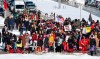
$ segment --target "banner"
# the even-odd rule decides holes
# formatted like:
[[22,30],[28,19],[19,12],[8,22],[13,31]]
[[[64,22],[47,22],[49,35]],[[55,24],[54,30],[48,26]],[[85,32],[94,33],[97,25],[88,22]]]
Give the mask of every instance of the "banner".
[[86,27],[86,33],[92,32],[91,31],[91,27]]
[[64,22],[64,18],[61,16],[56,16],[56,17],[55,21],[58,22],[63,23]]

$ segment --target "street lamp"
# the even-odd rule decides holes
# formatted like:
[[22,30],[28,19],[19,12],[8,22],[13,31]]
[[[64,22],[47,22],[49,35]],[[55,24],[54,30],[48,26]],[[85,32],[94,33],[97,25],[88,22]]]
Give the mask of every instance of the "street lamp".
[[80,19],[81,21],[82,11],[82,4],[79,3],[80,15]]
[[82,9],[85,3],[85,0],[75,0],[76,2],[76,4],[77,2],[80,9],[80,19],[81,21],[81,17]]
[[58,7],[60,10],[61,6],[61,0],[58,0]]
[[82,9],[82,4],[80,4],[80,21],[81,19],[81,15],[82,11],[81,13]]

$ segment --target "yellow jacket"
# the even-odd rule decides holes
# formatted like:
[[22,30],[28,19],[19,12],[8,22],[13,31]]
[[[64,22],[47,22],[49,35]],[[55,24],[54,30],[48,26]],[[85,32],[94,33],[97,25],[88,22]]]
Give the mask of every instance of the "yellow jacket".
[[17,44],[17,47],[22,47],[22,40],[20,44]]

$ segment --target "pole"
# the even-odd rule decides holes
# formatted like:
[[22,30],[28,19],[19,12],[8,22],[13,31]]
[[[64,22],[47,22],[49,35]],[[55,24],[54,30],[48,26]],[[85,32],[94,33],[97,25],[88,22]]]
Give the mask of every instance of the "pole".
[[81,19],[81,4],[79,4],[80,6],[80,21]]
[[58,7],[60,10],[61,6],[61,0],[58,0]]
[[4,18],[6,18],[6,9],[4,12]]

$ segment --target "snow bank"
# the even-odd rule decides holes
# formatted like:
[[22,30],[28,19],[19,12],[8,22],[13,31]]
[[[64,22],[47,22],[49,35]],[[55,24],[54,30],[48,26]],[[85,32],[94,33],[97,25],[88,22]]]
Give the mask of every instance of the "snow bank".
[[[0,59],[100,59],[100,57],[94,56],[90,56],[86,54],[80,55],[75,54],[71,55],[73,54],[69,55],[57,53],[47,53],[42,55],[30,54],[6,54],[0,55]],[[6,57],[5,58],[5,56],[6,56]]]
[[[58,9],[58,3],[51,0],[33,0],[33,2],[37,5],[37,9],[38,9],[44,12],[45,13],[49,13],[50,15],[51,12],[55,12],[57,16],[58,13],[58,15],[62,15],[64,18],[69,17],[73,18],[71,19],[77,19],[75,18],[80,19],[80,8],[77,8],[69,6],[62,4],[61,3],[61,7],[62,8]],[[86,18],[84,19],[88,20],[89,16],[90,13],[83,10],[81,12],[81,18]],[[100,18],[92,14],[92,18],[95,20],[99,20]]]
[[6,19],[0,16],[0,26],[4,26],[4,21]]
[[77,4],[78,3],[85,5],[83,4],[85,4],[85,0],[75,0]]
[[20,35],[20,32],[17,30],[9,31],[11,30],[7,31],[18,36]]

